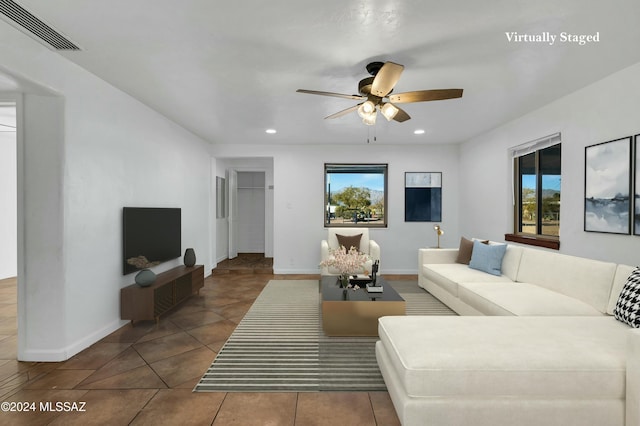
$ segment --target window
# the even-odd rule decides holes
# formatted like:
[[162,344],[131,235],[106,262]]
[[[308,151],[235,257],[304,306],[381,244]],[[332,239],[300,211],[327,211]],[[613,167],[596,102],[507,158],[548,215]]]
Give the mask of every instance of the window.
[[369,227],[387,227],[386,207],[387,197],[387,164],[325,164],[324,179],[325,188],[324,193],[324,221],[325,227],[352,227],[356,226]]
[[561,200],[561,152],[560,133],[512,149],[514,165],[514,187],[515,191],[514,216],[514,233],[505,235],[506,241],[514,241],[558,249],[559,245],[560,214]]

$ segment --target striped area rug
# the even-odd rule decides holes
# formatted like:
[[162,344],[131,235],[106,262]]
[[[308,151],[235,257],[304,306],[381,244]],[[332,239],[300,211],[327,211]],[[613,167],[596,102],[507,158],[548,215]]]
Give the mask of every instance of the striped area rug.
[[[317,280],[272,280],[266,286],[225,344],[194,390],[201,392],[211,391],[222,392],[269,392],[368,391],[387,390],[377,365],[374,347],[377,337],[326,337],[322,330],[319,285]],[[407,315],[457,315],[419,286],[415,281],[395,281],[389,283],[405,299]]]

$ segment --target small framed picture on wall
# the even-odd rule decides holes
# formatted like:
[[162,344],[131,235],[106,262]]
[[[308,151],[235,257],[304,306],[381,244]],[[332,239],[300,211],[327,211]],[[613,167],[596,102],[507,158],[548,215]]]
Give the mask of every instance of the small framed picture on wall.
[[405,222],[440,222],[442,219],[442,172],[405,172]]

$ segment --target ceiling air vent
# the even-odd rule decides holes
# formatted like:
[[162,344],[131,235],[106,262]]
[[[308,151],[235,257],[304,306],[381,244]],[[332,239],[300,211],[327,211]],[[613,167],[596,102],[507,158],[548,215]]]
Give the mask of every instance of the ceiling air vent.
[[48,25],[15,2],[11,0],[0,0],[0,13],[4,15],[23,30],[25,30],[47,44],[58,50],[80,50],[80,48]]

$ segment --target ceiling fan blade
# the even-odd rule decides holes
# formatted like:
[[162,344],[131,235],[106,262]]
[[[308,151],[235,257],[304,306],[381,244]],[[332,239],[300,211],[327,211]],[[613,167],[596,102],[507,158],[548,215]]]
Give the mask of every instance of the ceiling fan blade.
[[411,118],[405,111],[398,107],[394,105],[398,110],[398,111],[394,117],[393,120],[400,122],[403,122],[408,120]]
[[297,89],[296,92],[310,94],[335,97],[357,100],[363,100],[367,98],[362,96],[356,95],[350,95],[331,92],[320,91],[301,89]]
[[327,119],[331,119],[340,117],[354,111],[356,111],[361,104],[356,105],[348,108],[328,116],[324,118]]
[[377,73],[373,81],[371,89],[371,94],[380,97],[385,97],[390,93],[402,74],[404,67],[405,66],[391,62],[386,62]]
[[406,103],[452,99],[462,97],[463,89],[437,89],[435,90],[428,90],[414,91],[390,95],[389,96],[389,101],[395,103]]

